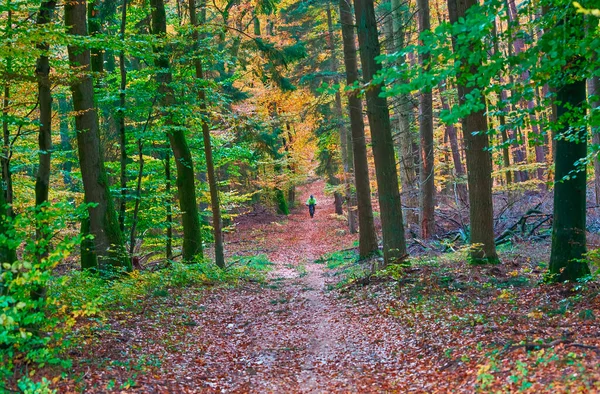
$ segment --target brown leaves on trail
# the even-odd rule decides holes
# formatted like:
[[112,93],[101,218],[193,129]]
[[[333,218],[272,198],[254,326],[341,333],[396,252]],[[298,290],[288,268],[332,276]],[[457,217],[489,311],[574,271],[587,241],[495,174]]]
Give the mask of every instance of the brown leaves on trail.
[[314,262],[325,253],[351,247],[356,237],[341,233],[346,224],[333,215],[332,200],[321,193],[323,183],[315,183],[298,192],[299,198],[315,193],[319,205],[313,220],[302,205],[288,217],[277,222],[244,218],[227,245],[229,255],[264,253],[276,264],[266,284],[246,283],[234,288],[170,289],[167,296],[148,298],[140,312],[115,312],[108,321],[73,335],[82,344],[71,353],[75,361],[73,375],[57,384],[59,391],[166,393],[233,392],[238,393],[379,392],[589,392],[600,391],[598,319],[600,312],[597,282],[577,291],[573,287],[536,285],[541,273],[535,259],[505,254],[505,264],[492,267],[470,267],[459,258],[453,260],[443,256],[415,261],[413,267],[398,276],[399,265],[372,279],[370,286],[346,286],[343,292],[326,290],[337,279],[323,265]]

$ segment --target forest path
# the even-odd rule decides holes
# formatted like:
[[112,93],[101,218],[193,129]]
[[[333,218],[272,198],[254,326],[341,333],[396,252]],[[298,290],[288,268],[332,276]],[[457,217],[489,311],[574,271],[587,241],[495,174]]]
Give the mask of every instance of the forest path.
[[[203,302],[204,310],[198,321],[220,322],[221,331],[208,333],[205,328],[199,328],[200,337],[210,338],[210,343],[204,343],[203,364],[210,373],[194,378],[206,389],[218,391],[268,393],[375,392],[392,391],[399,371],[395,356],[401,351],[397,336],[387,330],[394,322],[382,314],[360,309],[327,289],[329,282],[324,265],[315,261],[324,254],[352,245],[355,236],[343,234],[346,223],[335,218],[332,197],[323,195],[324,182],[318,181],[298,189],[299,207],[293,210],[285,222],[268,224],[271,230],[264,233],[269,258],[275,265],[267,284],[260,288],[248,287],[210,293]],[[315,216],[312,220],[304,203],[311,193],[317,198],[317,208]],[[253,229],[261,234],[265,229]],[[385,319],[386,331],[380,329],[384,324]],[[401,328],[395,327],[397,334]]]
[[[297,189],[298,205],[286,218],[260,213],[240,218],[236,231],[226,237],[227,255],[249,256],[264,253],[275,264],[265,283],[242,283],[235,287],[195,288],[180,289],[149,299],[140,313],[120,315],[95,335],[94,347],[82,350],[74,372],[82,374],[87,392],[186,393],[351,393],[402,392],[403,375],[412,374],[405,356],[418,353],[414,335],[406,335],[406,328],[367,298],[347,297],[329,288],[336,280],[318,260],[323,254],[350,247],[357,237],[346,233],[347,223],[334,214],[333,198],[323,194],[324,182],[318,181]],[[319,203],[313,220],[304,203],[312,192]]]

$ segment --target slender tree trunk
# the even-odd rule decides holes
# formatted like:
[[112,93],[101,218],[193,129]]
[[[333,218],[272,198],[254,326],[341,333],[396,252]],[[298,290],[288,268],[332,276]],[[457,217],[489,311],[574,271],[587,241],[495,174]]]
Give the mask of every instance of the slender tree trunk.
[[[0,162],[2,169],[2,184],[0,190],[4,195],[1,214],[5,214],[9,218],[14,218],[14,212],[12,207],[13,201],[13,193],[12,174],[10,164],[10,160],[12,155],[11,148],[10,132],[8,119],[10,100],[10,89],[11,85],[10,76],[12,72],[12,57],[6,57],[6,73],[7,75],[4,86],[4,92],[2,112],[3,116],[2,126],[3,134],[3,144],[2,153],[0,156]],[[12,17],[11,0],[7,0],[7,10],[8,8],[6,23],[6,37],[10,40],[12,36]],[[3,210],[5,206],[6,211]]]
[[[470,207],[471,243],[476,246],[471,248],[470,256],[473,263],[498,262],[494,238],[492,190],[492,164],[487,134],[488,128],[485,110],[481,110],[467,115],[463,118],[463,133],[466,153],[468,186]],[[448,6],[451,23],[456,23],[460,18],[464,18],[468,9],[478,4],[476,0],[448,0]],[[464,105],[467,96],[473,92],[474,88],[459,82],[457,87],[459,102]],[[460,72],[456,79],[460,81],[465,72],[470,74],[474,73],[476,66],[469,64],[468,58],[463,58]],[[454,36],[452,41],[455,53],[464,53],[466,48],[458,47],[458,36]],[[478,42],[466,41],[470,51],[483,50]],[[480,101],[485,109],[484,98],[480,97]],[[467,40],[467,37],[460,37]]]
[[[420,138],[420,187],[419,192],[420,208],[421,236],[426,239],[431,238],[435,230],[435,224],[434,211],[435,207],[434,196],[435,192],[434,175],[434,150],[433,127],[433,103],[431,87],[427,86],[420,92],[419,102],[420,118],[419,126]],[[430,21],[429,0],[417,0],[419,27],[420,34],[430,31]],[[419,61],[425,73],[429,72],[431,56],[428,52],[419,53]]]
[[[418,181],[417,168],[418,166],[415,161],[415,150],[413,149],[414,139],[411,130],[411,120],[413,112],[413,101],[411,95],[407,93],[403,93],[398,96],[395,105],[396,109],[395,120],[398,126],[398,142],[400,157],[400,176],[402,191],[402,197],[407,207],[405,221],[409,224],[417,223],[419,219],[416,209],[419,205],[419,201],[417,185]],[[392,22],[392,31],[388,40],[391,43],[387,46],[395,52],[403,49],[406,45],[406,31],[409,27],[411,16],[408,5],[399,0],[391,0]],[[402,68],[406,60],[404,57],[399,57],[397,61],[397,67]]]
[[[499,116],[499,126],[502,142],[503,163],[505,168],[510,168],[510,157],[508,135],[506,129],[507,128],[506,121],[506,108],[503,108]],[[494,53],[503,56],[499,49],[499,43],[500,37],[498,37],[497,21],[494,19],[493,31]],[[504,170],[505,174],[506,182],[508,186],[512,183],[512,172]],[[502,105],[503,103],[503,95],[504,91],[502,91],[499,98]]]
[[[0,197],[0,234],[7,234],[13,225],[12,220],[14,216],[12,208],[12,183],[10,167],[10,132],[8,124],[8,115],[10,100],[10,74],[12,67],[12,57],[6,57],[6,72],[7,76],[3,90],[4,95],[2,103],[2,111],[3,119],[2,123],[3,137],[3,145],[0,157],[1,170]],[[0,273],[2,273],[4,263],[12,264],[16,259],[16,251],[15,247],[6,242],[0,242]],[[7,0],[6,35],[9,39],[12,35],[12,20],[11,1]],[[3,282],[0,286],[1,294],[5,291]]]
[[[120,190],[119,217],[120,231],[125,232],[125,220],[127,189],[127,161],[126,138],[125,117],[126,95],[127,74],[125,62],[125,52],[123,48],[119,54],[120,85],[119,100],[118,122],[120,151]],[[121,14],[120,39],[123,45],[125,45],[125,34],[127,18],[127,0],[123,0]]]
[[[93,203],[97,206],[89,208],[89,233],[94,236],[93,245],[93,250],[88,253],[82,253],[82,268],[94,268],[96,262],[93,256],[97,256],[97,263],[103,268],[110,266],[123,268],[130,271],[131,263],[127,257],[124,247],[123,237],[118,225],[117,216],[113,206],[103,159],[100,141],[97,112],[94,106],[94,92],[93,81],[90,75],[90,51],[85,49],[78,45],[68,45],[69,62],[76,76],[71,84],[77,134],[78,149],[86,203]],[[87,36],[86,19],[86,2],[68,0],[65,4],[65,22],[67,33],[73,36],[83,37]],[[84,227],[84,230],[88,228],[87,222]]]
[[130,256],[134,256],[136,240],[137,223],[141,201],[141,193],[143,173],[144,167],[143,148],[143,144],[142,139],[138,139],[138,163],[139,167],[138,172],[136,189],[134,209],[132,217],[132,221],[130,235],[130,250],[129,252]]
[[[223,225],[222,221],[218,187],[213,159],[209,125],[206,119],[203,116],[201,124],[203,136],[204,148],[210,192],[215,246],[215,262],[218,267],[225,268],[224,250],[223,233],[222,229]],[[189,0],[189,6],[190,20],[193,30],[192,36],[194,52],[198,51],[199,36],[196,28],[198,25],[196,15],[196,9],[195,0]],[[204,88],[198,88],[198,97],[200,108],[204,116],[207,116],[206,94]],[[197,53],[194,58],[195,76],[198,80],[203,80],[204,77],[201,59]]]
[[[176,122],[169,110],[175,103],[174,91],[170,85],[172,81],[172,74],[170,70],[170,61],[165,47],[156,46],[155,51],[158,55],[154,62],[158,70],[156,76],[161,96],[161,106],[164,110],[165,124],[170,127],[168,134],[170,144],[175,160],[177,171],[176,179],[180,209],[182,213],[183,235],[183,262],[193,262],[198,258],[203,258],[203,253],[200,224],[195,187],[195,180],[192,156],[183,131],[181,127],[177,127]],[[164,37],[166,33],[166,14],[163,0],[151,0],[152,14],[152,33],[158,37]]]
[[[38,85],[39,117],[39,133],[38,138],[39,154],[39,163],[35,187],[36,209],[41,212],[41,206],[48,201],[49,185],[50,179],[52,142],[51,137],[52,109],[52,103],[51,88],[49,76],[50,72],[50,66],[47,53],[49,49],[49,44],[44,42],[37,45],[37,48],[42,52],[37,60],[35,69]],[[45,1],[41,4],[37,19],[37,25],[45,25],[50,23],[52,15],[56,5],[56,0]],[[36,231],[36,236],[38,243],[44,238],[44,229],[48,224],[44,221],[38,221]],[[44,257],[48,251],[44,248],[40,257]]]
[[[350,116],[352,149],[353,153],[359,228],[359,254],[361,258],[366,258],[378,251],[377,235],[375,231],[371,200],[371,195],[367,154],[365,137],[362,101],[354,92],[348,95],[348,109]],[[348,86],[352,86],[358,79],[357,51],[355,41],[354,21],[350,3],[346,0],[339,0],[340,21],[343,39],[344,62],[346,71],[346,81]]]
[[[600,78],[596,76],[588,80],[588,91],[590,96],[594,96],[596,99],[590,103],[591,109],[597,113],[600,111],[600,98]],[[595,193],[596,205],[600,205],[600,158],[597,154],[594,158],[594,177]],[[592,130],[592,143],[597,146],[600,146],[600,127],[594,127]]]
[[[461,157],[458,139],[458,134],[454,124],[447,124],[446,129],[451,149],[453,162],[456,176],[458,180],[455,184],[457,196],[460,202],[466,206],[468,202],[468,193],[467,188],[464,182],[465,175],[465,170],[462,162]],[[446,111],[451,111],[451,109],[445,94],[447,82],[445,81],[439,85],[440,95],[440,101],[442,105],[442,109]]]
[[[406,247],[402,214],[402,210],[391,130],[391,126],[387,101],[384,97],[381,97],[382,85],[371,85],[366,91],[367,111],[371,132],[373,152],[375,163],[381,216],[385,264],[403,260],[406,256]],[[376,73],[381,69],[381,65],[375,60],[380,54],[380,49],[373,0],[355,0],[355,11],[358,28],[358,37],[363,75],[364,80],[371,83]]]
[[[348,225],[350,233],[357,233],[355,212],[352,208],[351,203],[352,199],[351,194],[352,194],[350,184],[351,180],[349,171],[351,158],[348,153],[349,146],[348,141],[348,131],[344,122],[341,96],[339,89],[335,92],[334,111],[335,122],[338,122],[339,126],[340,143],[343,172],[343,180],[345,192],[345,200],[347,204]],[[338,70],[338,62],[336,52],[335,39],[332,18],[331,5],[327,5],[328,40],[330,55],[330,70],[333,75],[337,74]],[[332,82],[337,83],[337,79]]]
[[172,225],[173,221],[172,212],[172,197],[171,187],[172,181],[171,172],[170,153],[166,151],[165,156],[165,179],[166,183],[165,192],[167,201],[166,202],[166,246],[165,244],[166,252],[166,259],[170,262],[173,258],[173,253],[172,242],[173,238]]
[[62,167],[63,182],[71,191],[75,191],[75,185],[71,173],[73,165],[73,156],[72,152],[73,148],[71,143],[69,119],[70,106],[65,95],[61,94],[58,97],[59,127],[61,152],[66,152]]

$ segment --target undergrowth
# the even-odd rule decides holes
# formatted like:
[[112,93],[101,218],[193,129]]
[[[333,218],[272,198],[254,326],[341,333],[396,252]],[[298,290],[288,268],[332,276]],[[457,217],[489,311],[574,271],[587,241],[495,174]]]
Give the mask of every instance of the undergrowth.
[[[71,365],[67,355],[70,348],[78,344],[79,339],[74,328],[83,319],[90,326],[101,326],[113,311],[121,310],[135,313],[142,309],[145,302],[154,297],[166,296],[173,289],[194,288],[199,289],[211,286],[234,286],[243,281],[262,282],[272,265],[265,255],[235,258],[224,271],[206,260],[196,264],[173,263],[167,268],[156,271],[135,271],[123,275],[117,280],[111,280],[89,271],[75,271],[63,276],[52,276],[52,270],[67,253],[60,253],[53,265],[44,265],[39,274],[44,280],[33,280],[26,286],[18,284],[28,277],[23,274],[14,278],[12,295],[2,295],[1,304],[3,311],[0,315],[0,323],[5,330],[0,336],[0,380],[8,383],[8,387],[0,384],[0,391],[18,389],[23,392],[38,393],[52,392],[51,383],[44,378],[37,381],[29,377],[35,375],[35,370],[53,365],[66,370]],[[31,303],[31,290],[41,282],[47,290],[45,300]],[[32,265],[22,262],[16,263],[15,273]],[[3,276],[10,279],[9,272],[4,271]],[[73,249],[74,243],[68,243],[69,250]],[[38,272],[39,268],[34,267],[31,272]]]

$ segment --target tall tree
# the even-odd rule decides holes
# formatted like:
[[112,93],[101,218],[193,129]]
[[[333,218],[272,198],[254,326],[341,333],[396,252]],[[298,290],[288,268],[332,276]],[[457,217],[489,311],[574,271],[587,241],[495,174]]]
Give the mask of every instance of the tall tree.
[[[4,80],[2,107],[2,120],[3,144],[0,156],[0,164],[2,173],[0,187],[0,229],[4,235],[12,224],[11,220],[14,216],[14,212],[12,208],[13,198],[12,176],[10,164],[11,148],[9,122],[10,88],[10,75],[12,71],[12,56],[7,56],[5,60],[6,79]],[[3,262],[12,263],[16,258],[16,249],[7,243],[3,243],[0,248],[0,257]],[[12,10],[11,1],[7,0],[7,13],[5,33],[6,39],[10,42],[12,34]]]
[[[394,106],[395,110],[392,122],[397,124],[398,130],[397,138],[400,158],[400,176],[403,201],[407,207],[405,221],[409,224],[417,223],[419,219],[416,209],[419,205],[418,191],[417,186],[418,181],[417,168],[413,146],[414,142],[413,134],[411,130],[411,121],[413,117],[413,98],[410,93],[402,93],[395,99]],[[404,49],[407,43],[406,37],[409,36],[411,16],[408,4],[400,0],[390,0],[391,14],[391,27],[386,38],[388,53],[392,53]],[[396,66],[401,69],[406,61],[405,56],[399,56],[396,61]]]
[[381,69],[381,65],[376,59],[380,54],[380,48],[373,0],[354,0],[355,12],[358,31],[359,50],[360,54],[364,80],[371,84],[366,90],[367,113],[370,127],[378,188],[378,195],[381,213],[384,259],[386,264],[404,259],[406,255],[406,245],[405,241],[401,202],[391,130],[391,126],[387,101],[382,95],[382,84],[373,82],[374,75]]
[[[166,45],[158,44],[155,48],[155,64],[157,68],[156,79],[159,85],[160,104],[163,108],[168,137],[175,161],[177,170],[176,182],[178,191],[179,206],[182,213],[183,235],[183,261],[192,262],[197,258],[203,256],[200,222],[196,197],[194,169],[191,153],[182,127],[176,124],[176,120],[172,112],[169,112],[175,103],[175,99],[172,85],[172,74]],[[152,33],[162,40],[166,35],[167,27],[164,0],[151,0],[150,4],[152,8]]]
[[123,0],[121,12],[121,22],[119,35],[123,47],[119,53],[119,63],[120,79],[119,100],[118,121],[120,153],[120,189],[119,212],[119,222],[121,231],[125,232],[125,217],[126,207],[127,185],[127,161],[126,138],[125,115],[127,76],[127,72],[125,62],[125,35],[127,19],[127,8],[128,4],[127,0]]
[[[50,78],[50,66],[48,57],[49,43],[45,42],[36,45],[41,52],[37,60],[35,72],[37,77],[38,87],[39,115],[39,134],[38,138],[39,154],[39,163],[35,186],[36,202],[36,207],[39,207],[48,201],[52,143],[51,135],[52,113],[52,102]],[[52,0],[42,2],[37,19],[37,25],[45,25],[50,23],[52,15],[56,5],[56,0]],[[37,223],[36,233],[38,240],[42,237],[44,222]]]
[[587,126],[576,121],[583,118],[586,99],[586,80],[580,76],[581,61],[579,49],[585,26],[583,16],[575,14],[570,8],[559,20],[555,27],[546,32],[544,41],[552,43],[557,50],[547,55],[550,61],[556,61],[555,56],[559,54],[564,57],[565,64],[572,64],[574,67],[563,67],[558,73],[560,85],[555,86],[557,106],[556,110],[557,120],[561,128],[556,137],[555,185],[554,190],[554,210],[551,252],[549,270],[556,281],[573,281],[590,273],[589,267],[583,258],[587,250],[586,239],[586,166],[578,166],[577,163],[587,156]]
[[[215,262],[218,267],[223,268],[225,267],[224,251],[221,210],[219,198],[219,194],[211,145],[210,132],[206,111],[207,107],[206,100],[207,100],[204,88],[198,87],[198,97],[200,108],[203,111],[201,123],[205,155],[211,200],[211,204],[213,220],[213,230],[215,246]],[[196,13],[196,0],[189,0],[189,4],[190,22],[192,26],[192,31],[193,47],[195,54],[194,62],[195,70],[195,77],[201,82],[204,78],[202,60],[197,52],[199,48],[199,44],[198,23]]]
[[[107,175],[105,170],[99,134],[98,116],[94,104],[94,89],[93,82],[90,72],[90,50],[82,46],[79,41],[74,41],[68,48],[69,62],[72,69],[76,74],[71,82],[79,158],[84,189],[85,203],[96,205],[89,208],[89,219],[83,223],[82,230],[85,234],[87,230],[94,238],[92,243],[86,242],[81,246],[85,249],[90,246],[94,249],[82,252],[82,268],[94,268],[99,265],[102,269],[111,266],[131,270],[131,263],[126,255],[122,234],[119,227],[110,192]],[[87,36],[86,11],[86,2],[70,0],[65,3],[65,25],[68,34],[79,38]]]
[[[352,208],[351,201],[350,177],[351,157],[348,152],[353,148],[348,143],[348,132],[345,122],[344,124],[341,95],[338,87],[335,92],[334,113],[335,120],[339,125],[339,134],[341,151],[341,155],[343,171],[343,180],[345,191],[345,200],[347,204],[347,208],[348,222],[350,233],[357,233],[356,224],[355,212]],[[328,29],[328,44],[330,55],[330,71],[334,77],[332,82],[337,85],[338,62],[336,52],[335,38],[332,17],[332,9],[329,3],[326,10]]]
[[[597,115],[600,110],[600,77],[596,76],[588,80],[588,86],[589,96],[594,98],[590,102],[591,111],[594,111]],[[594,159],[594,179],[595,191],[596,205],[600,205],[600,157],[596,156]],[[600,127],[597,126],[592,129],[592,143],[595,145],[600,146]]]
[[[362,101],[354,91],[348,95],[348,109],[350,117],[352,149],[354,162],[354,167],[359,227],[359,254],[361,258],[365,258],[378,251],[378,246],[373,217],[366,144],[364,126]],[[339,0],[339,9],[343,43],[344,63],[346,71],[346,81],[348,86],[352,86],[359,79],[355,39],[354,20],[350,2],[346,0]]]
[[[420,116],[419,123],[420,145],[420,169],[419,174],[420,178],[419,199],[421,232],[421,236],[426,239],[430,238],[434,235],[435,228],[434,207],[435,209],[434,196],[435,192],[434,175],[434,146],[433,123],[433,103],[431,86],[425,86],[420,93],[419,100],[419,108]],[[428,33],[431,27],[430,18],[429,0],[417,0],[418,11],[419,29],[421,34]],[[431,55],[426,51],[419,51],[419,61],[424,73],[428,73],[430,68]]]
[[[471,242],[474,246],[470,252],[470,257],[473,263],[498,262],[494,238],[492,190],[492,164],[487,132],[488,128],[483,95],[478,97],[474,87],[468,84],[468,75],[476,75],[479,60],[477,56],[470,56],[469,53],[476,53],[481,57],[485,56],[480,40],[469,37],[469,30],[477,27],[469,27],[465,25],[462,31],[453,35],[452,42],[455,54],[460,62],[460,68],[457,77],[458,100],[461,105],[475,106],[462,119],[462,123],[466,155],[469,199],[469,212],[471,231]],[[452,24],[463,23],[468,10],[479,3],[475,0],[448,0],[449,17]],[[468,97],[475,97],[476,103],[468,102]]]

